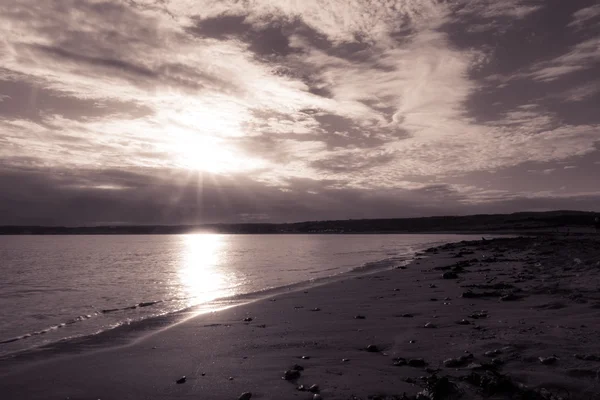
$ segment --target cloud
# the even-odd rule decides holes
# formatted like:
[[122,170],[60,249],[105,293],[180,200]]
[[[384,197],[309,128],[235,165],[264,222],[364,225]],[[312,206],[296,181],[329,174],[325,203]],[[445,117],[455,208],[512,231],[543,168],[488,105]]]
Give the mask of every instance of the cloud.
[[583,8],[579,10],[573,14],[573,19],[569,26],[579,29],[582,29],[586,27],[590,27],[599,23],[600,23],[600,5],[597,4],[589,7]]
[[[3,170],[33,169],[37,178],[44,171],[84,171],[93,183],[80,182],[84,177],[66,173],[72,184],[51,180],[56,189],[44,188],[58,199],[66,193],[105,208],[105,221],[119,200],[136,207],[142,198],[124,199],[138,181],[175,191],[162,179],[147,179],[156,171],[175,171],[185,177],[199,170],[237,182],[238,190],[218,188],[235,206],[236,215],[285,218],[285,204],[289,204],[289,216],[325,215],[327,207],[338,208],[344,195],[358,203],[356,207],[340,208],[340,214],[371,215],[357,206],[387,205],[384,212],[393,214],[393,198],[406,195],[408,213],[433,212],[447,200],[458,211],[469,194],[488,203],[508,197],[498,188],[448,183],[453,177],[506,169],[533,162],[546,164],[536,170],[562,170],[559,161],[593,154],[600,122],[592,110],[596,92],[591,73],[599,61],[598,41],[574,26],[593,20],[593,8],[560,13],[555,4],[523,1],[343,0],[326,1],[106,0],[20,0],[0,5],[0,154]],[[244,189],[257,192],[272,209],[243,207]],[[102,171],[133,170],[131,179],[105,179]],[[556,30],[546,36],[538,20],[554,17]],[[148,207],[146,218],[166,206],[166,202]],[[169,215],[181,221],[198,210]],[[224,207],[214,218],[228,218]],[[146,188],[144,194],[165,198]],[[191,197],[193,189],[177,189]],[[523,41],[522,31],[534,32]],[[226,196],[241,196],[239,203]],[[116,213],[110,220],[125,218]]]

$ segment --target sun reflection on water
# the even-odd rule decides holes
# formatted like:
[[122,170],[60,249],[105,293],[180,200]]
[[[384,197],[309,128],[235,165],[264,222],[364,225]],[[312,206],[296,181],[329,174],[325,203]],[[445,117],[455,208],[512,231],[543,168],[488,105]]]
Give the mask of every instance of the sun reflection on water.
[[189,306],[206,302],[214,299],[231,295],[231,285],[228,284],[228,280],[222,270],[220,263],[226,254],[224,235],[214,234],[191,234],[183,236],[184,244],[184,253],[182,257],[182,264],[178,274],[184,292],[183,295],[187,300]]

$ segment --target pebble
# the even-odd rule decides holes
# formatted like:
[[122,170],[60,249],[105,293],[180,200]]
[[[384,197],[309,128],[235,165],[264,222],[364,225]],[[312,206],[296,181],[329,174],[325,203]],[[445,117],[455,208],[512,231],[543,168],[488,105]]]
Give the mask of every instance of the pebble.
[[353,318],[358,319],[365,319],[367,318],[363,315],[357,315]]
[[244,317],[244,322],[249,322],[253,321],[253,318],[251,317],[246,317],[245,319]]
[[378,352],[381,350],[375,345],[371,344],[367,346],[366,349],[369,352]]
[[320,391],[319,385],[315,384],[313,384],[308,388],[308,392],[309,391],[313,393],[319,393]]
[[458,276],[455,272],[449,271],[444,273],[443,272],[442,278],[445,279],[457,279],[458,277]]
[[427,363],[424,359],[420,358],[415,358],[417,359],[412,359],[408,360],[407,365],[408,365],[412,367],[423,367],[427,365]]
[[314,394],[313,399],[314,400],[322,400],[322,396],[319,394]]
[[549,356],[551,357],[540,357],[538,358],[541,363],[545,365],[548,365],[553,364],[558,360],[557,357],[553,356]]
[[502,351],[498,349],[496,349],[494,350],[488,351],[483,354],[487,357],[494,357],[502,353]]
[[403,358],[399,357],[394,359],[393,364],[395,366],[402,366],[407,365],[407,360]]
[[297,388],[298,391],[306,391],[306,387],[303,385],[299,385]]
[[177,380],[176,381],[177,384],[181,384],[185,383],[187,379],[186,376],[183,376]]
[[299,378],[300,376],[300,372],[297,370],[288,370],[284,372],[284,376],[282,378],[286,380],[294,380]]
[[304,360],[310,359],[310,356],[304,355],[300,357],[302,358],[300,359],[306,359]]
[[252,393],[250,392],[244,392],[239,396],[238,400],[250,400],[252,396]]
[[416,340],[409,340],[409,343],[412,344],[416,343]]
[[320,311],[322,310],[318,307],[314,307],[316,308],[311,309],[311,311]]
[[343,361],[341,362],[348,362],[351,360],[347,358],[345,358],[341,360]]
[[423,326],[426,328],[435,328],[438,327],[434,324],[430,322],[428,322]]
[[471,322],[465,319],[463,319],[459,321],[458,320],[457,324],[464,325],[470,325],[471,323]]
[[401,315],[403,316],[401,317],[406,318],[411,318],[415,317],[412,315],[414,314],[406,313]]

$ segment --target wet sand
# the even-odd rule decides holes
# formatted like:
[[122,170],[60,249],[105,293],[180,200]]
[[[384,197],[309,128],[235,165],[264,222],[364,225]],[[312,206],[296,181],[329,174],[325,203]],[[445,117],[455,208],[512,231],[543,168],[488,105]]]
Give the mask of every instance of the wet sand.
[[252,399],[312,399],[316,394],[297,387],[316,384],[323,399],[481,398],[592,399],[600,390],[600,238],[592,236],[546,236],[540,237],[501,239],[451,244],[427,252],[406,267],[346,279],[197,317],[166,327],[168,319],[157,320],[153,329],[137,332],[115,330],[113,346],[66,343],[34,357],[26,356],[0,361],[0,399],[238,399],[243,392],[250,392]]

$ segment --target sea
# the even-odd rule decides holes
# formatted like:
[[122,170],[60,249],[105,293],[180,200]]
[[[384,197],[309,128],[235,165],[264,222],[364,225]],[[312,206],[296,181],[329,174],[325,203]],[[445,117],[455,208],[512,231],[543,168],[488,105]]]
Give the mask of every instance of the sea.
[[124,325],[183,310],[192,310],[198,313],[208,312],[285,292],[342,278],[350,274],[364,274],[392,268],[409,263],[419,251],[445,243],[479,239],[481,236],[442,234],[376,234],[236,235],[199,233],[178,235],[98,235],[0,236],[0,356],[100,333]]

